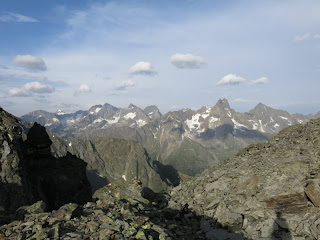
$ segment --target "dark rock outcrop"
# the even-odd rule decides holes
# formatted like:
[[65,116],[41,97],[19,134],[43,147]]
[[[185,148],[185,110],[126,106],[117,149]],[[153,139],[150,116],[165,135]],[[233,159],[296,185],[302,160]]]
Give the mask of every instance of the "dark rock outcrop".
[[43,200],[50,209],[57,209],[63,205],[71,202],[83,204],[91,200],[91,191],[89,182],[86,176],[86,163],[80,159],[68,152],[66,156],[59,158],[51,157],[50,147],[52,143],[44,127],[36,123],[34,123],[27,136],[27,153],[22,162],[22,166],[25,173],[24,178],[26,187],[31,195],[31,202]]
[[45,128],[36,123],[29,131],[28,135],[26,136],[27,129],[25,129],[24,124],[17,118],[0,108],[0,193],[0,215],[4,216],[8,213],[12,212],[25,205],[29,205],[43,199],[47,210],[56,209],[65,204],[71,202],[83,204],[91,200],[91,192],[90,185],[86,176],[86,163],[82,160],[68,153],[65,157],[59,158],[53,157],[50,152],[51,140],[46,132]]

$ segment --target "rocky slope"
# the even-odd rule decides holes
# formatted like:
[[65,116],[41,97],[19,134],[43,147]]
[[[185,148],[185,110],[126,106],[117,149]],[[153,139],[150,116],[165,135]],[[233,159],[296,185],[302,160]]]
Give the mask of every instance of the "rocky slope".
[[[214,220],[208,222],[209,228],[222,227],[251,239],[318,239],[320,232],[319,226],[320,218],[319,208],[320,204],[320,177],[319,173],[320,167],[320,118],[303,125],[297,125],[284,129],[276,136],[264,143],[250,146],[238,152],[237,156],[205,171],[195,178],[182,184],[172,190],[169,206],[174,209],[182,209],[186,204],[198,214],[202,214]],[[209,229],[206,236],[212,236]]]
[[[198,215],[186,206],[181,210],[175,210],[168,207],[168,200],[169,196],[165,194],[157,194],[148,189],[142,188],[140,182],[134,179],[124,186],[120,183],[116,183],[99,190],[94,195],[96,201],[81,205],[70,203],[63,206],[58,210],[50,212],[45,212],[41,201],[29,206],[22,207],[26,213],[23,220],[17,220],[5,225],[0,226],[0,239],[62,239],[66,240],[75,239],[139,239],[143,240],[152,239],[166,240],[185,239],[191,240],[195,239],[245,239],[241,234],[230,233],[223,229],[211,229],[207,222],[213,220],[205,216]],[[211,236],[206,233],[210,230]]]
[[67,152],[69,152],[84,160],[88,163],[87,170],[87,174],[94,191],[110,182],[119,181],[119,180],[126,181],[137,177],[141,182],[143,187],[148,187],[157,192],[165,191],[169,186],[173,186],[179,184],[179,175],[173,169],[169,175],[165,170],[169,168],[161,164],[153,162],[144,148],[138,142],[134,141],[118,139],[104,138],[88,140],[66,139],[62,139],[55,135],[51,134],[49,135],[53,143],[50,151],[57,157],[65,156]]

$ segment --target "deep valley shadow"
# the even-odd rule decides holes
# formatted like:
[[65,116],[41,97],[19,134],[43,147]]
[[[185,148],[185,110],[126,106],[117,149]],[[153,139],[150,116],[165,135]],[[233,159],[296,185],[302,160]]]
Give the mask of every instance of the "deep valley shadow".
[[96,170],[87,170],[86,173],[88,179],[90,183],[92,192],[93,193],[97,190],[109,184],[109,180],[107,178],[100,175],[99,174]]
[[158,161],[153,161],[152,163],[155,167],[157,172],[162,180],[163,181],[169,186],[178,186],[180,183],[180,177],[178,171],[171,165],[165,165]]

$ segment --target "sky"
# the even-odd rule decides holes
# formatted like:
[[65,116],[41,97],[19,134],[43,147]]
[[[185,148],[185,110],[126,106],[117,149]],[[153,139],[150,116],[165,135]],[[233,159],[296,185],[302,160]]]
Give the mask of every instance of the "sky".
[[227,0],[223,1],[205,0],[121,0],[113,1],[91,0],[57,0],[53,1],[33,0],[1,0],[0,8],[0,106],[9,112],[18,116],[40,109],[52,112],[61,109],[66,112],[73,112],[77,110],[86,110],[94,105],[108,103],[117,107],[126,107],[131,103],[143,108],[149,105],[157,105],[162,113],[183,108],[198,109],[202,106],[213,106],[220,98],[226,98],[234,109],[241,112],[248,111],[260,102],[274,108],[286,110],[292,113],[314,114],[320,110],[320,0],[263,0],[259,1],[247,0]]

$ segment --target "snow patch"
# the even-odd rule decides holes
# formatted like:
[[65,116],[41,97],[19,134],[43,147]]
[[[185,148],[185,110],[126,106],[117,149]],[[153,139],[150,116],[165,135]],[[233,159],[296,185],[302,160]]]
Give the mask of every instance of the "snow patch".
[[234,125],[235,129],[242,128],[246,128],[248,127],[244,125],[239,123],[233,118],[231,119]]
[[186,137],[192,139],[193,137],[191,133],[192,132],[190,132],[186,130],[185,131],[182,136],[182,138]]
[[102,109],[100,108],[96,108],[95,111],[95,113],[97,113]]
[[278,126],[280,125],[276,123],[275,125],[274,123],[274,128],[280,127]]
[[252,128],[253,130],[257,130],[258,128],[258,124],[253,120],[249,120],[247,121],[251,122],[252,126],[253,124]]
[[205,119],[209,116],[209,113],[204,113],[206,114],[202,114],[201,117]]
[[190,120],[188,118],[185,122],[190,130],[194,129],[198,129],[200,126],[200,124],[199,119],[201,115],[199,114],[195,114],[195,116],[194,114]]
[[273,122],[274,122],[273,118],[271,117],[270,116],[270,121]]
[[120,118],[119,116],[115,116],[117,117],[113,117],[112,119],[107,119],[108,123],[109,124],[113,124],[118,123],[118,122]]
[[136,113],[135,112],[133,113],[131,112],[129,113],[124,116],[122,116],[126,119],[132,119],[136,117]]
[[230,118],[232,116],[229,108],[224,108],[225,111],[227,111],[227,114]]
[[146,121],[140,119],[136,121],[136,122],[139,128],[140,127],[141,127],[147,124]]
[[265,131],[262,126],[263,126],[262,121],[263,120],[259,120],[260,126],[260,127],[259,131],[264,132],[265,132]]
[[52,124],[54,123],[49,123],[47,124],[43,125],[46,127],[53,125]]
[[99,123],[107,119],[104,119],[100,117],[100,118],[97,119],[93,121],[93,124]]
[[56,118],[52,118],[52,119],[54,122],[58,122],[60,121]]
[[288,118],[282,116],[278,116],[281,118],[287,121],[289,126],[293,125],[292,124],[292,122],[288,120]]
[[75,123],[75,120],[73,119],[67,119],[67,124],[71,124]]
[[56,114],[59,115],[63,115],[68,114],[64,112],[60,109],[56,111]]
[[70,141],[68,145],[71,147],[72,145],[72,143]]
[[126,182],[126,175],[122,175],[122,177]]
[[219,118],[211,117],[209,120],[209,128],[213,128],[214,127],[214,123],[220,120]]

